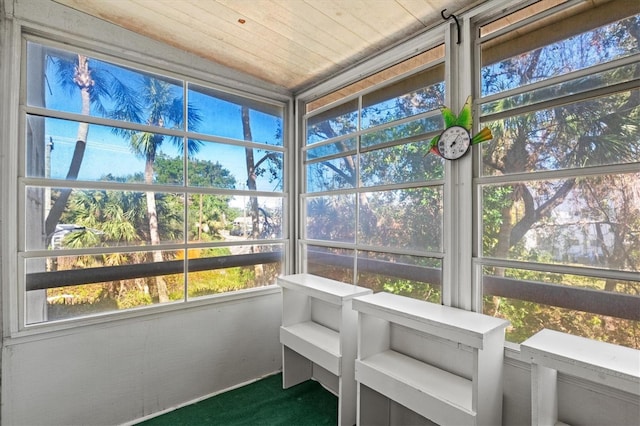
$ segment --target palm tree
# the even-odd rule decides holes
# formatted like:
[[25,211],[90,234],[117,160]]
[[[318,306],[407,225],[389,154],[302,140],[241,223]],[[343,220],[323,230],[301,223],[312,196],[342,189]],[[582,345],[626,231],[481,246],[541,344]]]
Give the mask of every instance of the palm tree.
[[[147,76],[143,76],[133,98],[138,99],[144,111],[149,114],[145,124],[162,128],[169,126],[173,128],[184,128],[183,98],[174,94],[172,84],[166,81]],[[148,132],[139,132],[119,129],[115,132],[129,139],[131,149],[136,155],[145,160],[144,180],[145,184],[150,185],[154,183],[154,163],[162,145],[167,139],[182,152],[184,148],[184,138]],[[146,194],[149,238],[152,245],[160,245],[160,238],[155,193],[149,190]],[[111,113],[112,117],[137,122],[141,122],[138,116],[130,116],[130,112],[128,102],[119,102]],[[160,303],[168,302],[169,298],[166,283],[163,277],[159,276],[155,280]],[[194,107],[189,106],[187,116],[188,128],[194,130],[201,120],[201,116]],[[187,151],[189,155],[197,153],[202,142],[190,139],[187,143]],[[155,249],[152,253],[154,263],[163,261],[162,252]]]
[[[55,76],[59,85],[71,94],[78,92],[81,100],[81,107],[80,114],[89,116],[93,112],[103,116],[108,114],[103,102],[114,101],[118,104],[127,104],[128,117],[134,120],[140,116],[140,107],[136,98],[131,96],[131,92],[123,82],[114,74],[101,67],[96,67],[91,65],[95,60],[81,54],[72,54],[66,55],[57,51],[55,56],[50,54],[48,58],[55,66]],[[76,180],[84,157],[89,130],[89,123],[79,122],[73,156],[66,176],[66,180]],[[45,221],[45,229],[47,237],[52,235],[65,209],[72,190],[68,188],[61,190]]]

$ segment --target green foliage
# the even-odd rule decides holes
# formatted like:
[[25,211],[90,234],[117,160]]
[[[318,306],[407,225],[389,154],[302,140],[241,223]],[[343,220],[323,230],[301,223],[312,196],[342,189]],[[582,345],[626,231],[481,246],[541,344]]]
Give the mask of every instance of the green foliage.
[[483,253],[486,255],[493,253],[496,246],[498,244],[500,231],[503,225],[504,218],[503,213],[504,210],[510,208],[513,204],[512,193],[513,195],[513,188],[509,186],[501,187],[486,187],[483,191],[483,209],[482,213],[483,239]]
[[143,291],[131,290],[124,293],[116,299],[118,308],[122,310],[141,306],[150,305],[153,303],[151,296]]
[[441,301],[441,293],[440,289],[427,283],[398,279],[387,279],[382,285],[382,289],[387,292],[426,301],[439,304]]

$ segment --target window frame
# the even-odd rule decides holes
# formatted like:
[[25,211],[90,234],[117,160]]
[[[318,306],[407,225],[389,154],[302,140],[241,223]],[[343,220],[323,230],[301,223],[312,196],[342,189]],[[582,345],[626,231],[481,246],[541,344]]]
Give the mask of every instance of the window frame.
[[[89,325],[103,324],[124,319],[160,314],[250,298],[280,291],[275,283],[253,288],[243,289],[200,297],[187,297],[186,291],[180,300],[94,314],[84,315],[63,319],[27,324],[25,259],[47,256],[138,251],[209,248],[246,245],[279,247],[280,274],[291,270],[291,230],[287,225],[292,209],[289,195],[292,188],[289,179],[284,178],[279,192],[257,190],[210,188],[190,186],[186,181],[179,185],[163,185],[127,184],[126,189],[107,183],[87,181],[47,179],[27,176],[25,162],[27,131],[26,118],[31,112],[41,117],[69,119],[76,122],[81,118],[83,122],[158,133],[158,129],[141,124],[123,122],[97,116],[82,116],[78,114],[27,105],[26,88],[28,77],[26,70],[26,43],[31,42],[50,48],[67,50],[116,65],[183,82],[182,92],[186,95],[191,86],[205,87],[235,99],[244,100],[249,107],[254,103],[271,106],[282,111],[282,145],[269,145],[258,142],[238,140],[192,132],[187,129],[161,129],[161,134],[195,138],[205,141],[278,152],[282,155],[282,176],[289,176],[292,169],[292,161],[289,155],[292,131],[292,97],[239,81],[228,80],[169,60],[160,61],[142,52],[127,51],[100,43],[34,29],[16,20],[15,28],[11,37],[12,43],[2,50],[13,59],[8,62],[15,71],[12,77],[6,75],[5,87],[13,82],[10,100],[3,105],[15,105],[6,119],[7,126],[4,134],[20,142],[3,148],[4,155],[2,179],[16,184],[8,186],[3,198],[9,201],[2,206],[2,219],[18,224],[16,232],[3,239],[3,271],[13,271],[10,286],[5,287],[9,302],[5,306],[5,334],[15,337],[37,335]],[[280,237],[266,240],[254,239],[238,242],[199,243],[190,241],[185,234],[181,243],[162,243],[157,246],[139,246],[69,249],[53,253],[48,250],[27,250],[25,244],[25,189],[32,185],[56,187],[56,183],[75,189],[116,189],[139,192],[175,192],[187,194],[206,194],[278,199],[282,205],[282,228]],[[249,261],[248,266],[265,262],[251,263],[251,259],[241,259],[240,263]],[[262,253],[257,253],[255,257],[263,259]],[[182,228],[187,229],[186,216]],[[217,258],[209,258],[214,264]]]
[[[483,313],[483,278],[494,279],[491,275],[483,277],[483,267],[511,268],[523,270],[571,275],[600,279],[612,279],[624,281],[638,281],[637,272],[591,267],[496,258],[482,254],[482,189],[489,184],[507,184],[511,182],[520,182],[601,176],[637,172],[638,163],[615,164],[553,170],[548,170],[491,176],[482,174],[482,158],[476,153],[474,160],[472,184],[473,190],[473,205],[474,253],[470,261],[473,266],[473,284],[475,289],[473,310]],[[481,45],[487,38],[479,37],[479,30],[481,26],[528,6],[535,2],[528,2],[501,10],[497,13],[478,13],[474,18],[472,28],[477,34],[473,48],[475,75],[474,83],[475,107],[474,120],[480,124],[503,116],[512,117],[520,113],[539,111],[552,105],[559,105],[589,99],[594,96],[601,97],[638,87],[637,81],[619,83],[611,87],[591,89],[587,91],[563,96],[560,101],[552,99],[490,115],[481,116],[479,112],[481,104],[516,94],[529,92],[542,87],[548,87],[561,82],[634,63],[639,55],[618,59],[572,72],[571,79],[561,75],[481,98]],[[574,286],[562,286],[562,288],[542,282],[532,281],[522,290],[538,300],[532,300],[510,296],[515,299],[544,305],[544,300],[550,301],[564,289],[576,296],[586,295],[580,298],[578,304],[567,303],[551,304],[549,306],[581,311],[580,306],[595,306],[605,299],[613,306],[602,310],[612,312],[617,308],[630,310],[635,303],[624,294],[613,292],[609,294],[600,289],[597,303],[590,299],[589,290]],[[489,36],[489,39],[501,36],[537,20],[563,11],[585,2],[567,1],[551,7],[538,15],[534,15],[506,27]],[[577,34],[597,28],[597,25],[588,24],[585,28],[576,29],[572,34]],[[511,350],[519,350],[519,344],[505,340],[505,347]],[[504,282],[523,282],[516,278],[502,278]],[[595,310],[584,310],[584,312],[599,315],[606,315]],[[615,22],[622,17],[608,19],[606,22]],[[632,16],[620,11],[617,15]]]
[[[391,78],[352,93],[315,109],[309,113],[305,113],[307,105],[326,95],[330,95],[335,90],[323,91],[332,86],[325,83],[297,96],[296,100],[301,113],[296,119],[298,144],[296,165],[298,182],[296,191],[298,202],[296,229],[297,253],[296,263],[298,272],[306,272],[305,248],[309,246],[354,250],[354,252],[382,252],[400,256],[404,255],[438,259],[441,263],[441,284],[442,300],[451,300],[451,288],[443,286],[447,265],[451,270],[453,262],[448,261],[448,245],[447,230],[450,221],[445,214],[442,219],[441,251],[435,251],[398,248],[386,251],[385,247],[371,246],[360,243],[346,243],[305,238],[305,200],[309,197],[316,197],[329,195],[352,194],[356,197],[365,193],[400,189],[444,188],[449,179],[450,164],[444,163],[445,173],[443,178],[426,182],[407,182],[403,183],[366,185],[348,189],[312,192],[303,192],[306,185],[305,168],[307,164],[305,157],[307,149],[316,147],[324,141],[307,145],[306,122],[307,118],[316,116],[335,107],[356,100],[358,112],[362,109],[362,100],[365,96],[410,78],[414,75],[444,65],[444,85],[448,88],[446,55],[448,49],[444,41],[450,28],[438,27],[420,35],[394,50],[383,54],[366,62],[359,67],[347,71],[328,83],[343,87],[429,51],[443,45],[445,52],[441,59],[432,59],[421,65],[406,72],[399,73]],[[372,129],[380,130],[424,117],[438,116],[439,112],[435,110],[400,119],[375,126],[357,130],[347,135],[343,135],[330,139],[351,138],[370,133]],[[396,140],[361,148],[359,143],[353,150],[355,155],[391,146],[400,146],[410,140],[430,139],[437,132],[427,132],[422,136]],[[364,258],[354,256],[352,263],[354,283],[358,274],[357,263]],[[449,102],[449,92],[445,89],[445,100]],[[443,205],[449,202],[443,191]],[[412,272],[407,272],[409,280]],[[330,155],[327,159],[335,158]]]
[[[296,98],[299,111],[305,111],[306,105],[324,96],[328,96],[348,85],[384,69],[432,45],[430,41],[444,36],[446,50],[445,59],[446,104],[455,112],[459,110],[469,94],[473,96],[474,130],[479,130],[482,122],[479,112],[480,106],[486,100],[480,98],[481,78],[480,36],[475,37],[481,26],[514,12],[532,5],[537,1],[491,0],[460,13],[458,20],[461,24],[461,39],[459,45],[456,26],[451,22],[443,23],[413,38],[408,44],[399,46],[359,65],[338,76],[300,94]],[[479,312],[483,311],[482,267],[488,265],[522,266],[522,262],[498,260],[481,256],[482,250],[482,213],[480,203],[482,186],[492,180],[480,174],[482,163],[478,148],[474,148],[471,154],[446,165],[444,189],[445,193],[443,238],[442,303],[446,305]],[[526,173],[520,175],[526,179],[544,179],[544,176],[599,175],[604,169],[619,172],[629,172],[638,168],[635,164],[601,166],[586,170],[571,170],[532,176]],[[634,272],[589,269],[590,276],[635,281]],[[304,208],[301,204],[298,209],[296,219],[296,237],[298,252],[303,253],[304,244],[315,243],[303,239]],[[530,17],[526,21],[533,21],[584,2],[568,0]],[[569,266],[548,264],[534,267],[545,271],[584,274],[586,270]],[[296,193],[300,200],[304,186],[304,163],[303,154],[298,154],[296,161],[298,182]],[[296,134],[299,142],[298,151],[305,145],[304,117],[296,117]],[[296,260],[297,270],[304,271],[305,261],[300,254]],[[505,341],[505,348],[518,351],[519,345]],[[631,63],[633,59],[625,58],[619,63]],[[351,247],[336,243],[332,247]],[[345,101],[351,97],[345,97],[333,102]],[[595,69],[606,69],[609,65],[604,65]],[[507,178],[495,177],[496,182]]]

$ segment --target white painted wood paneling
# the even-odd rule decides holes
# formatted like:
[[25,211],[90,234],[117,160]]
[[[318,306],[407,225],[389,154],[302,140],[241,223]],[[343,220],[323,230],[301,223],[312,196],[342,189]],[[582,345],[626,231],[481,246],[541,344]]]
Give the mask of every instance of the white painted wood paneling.
[[212,0],[54,0],[60,3],[157,40],[288,89],[294,92],[315,84],[441,21],[440,10],[447,8],[450,13],[475,4],[475,0]]
[[278,340],[281,298],[279,292],[271,290],[262,296],[198,308],[79,329],[60,335],[34,340],[4,341],[2,361],[2,423],[9,425],[68,425],[73,424],[94,425],[119,424],[135,420],[238,385],[281,370],[281,348]]

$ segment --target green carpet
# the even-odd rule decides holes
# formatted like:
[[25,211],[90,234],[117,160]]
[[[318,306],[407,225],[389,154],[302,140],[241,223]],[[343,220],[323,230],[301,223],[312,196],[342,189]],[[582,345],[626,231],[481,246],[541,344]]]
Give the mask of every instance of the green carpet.
[[264,378],[251,384],[232,390],[143,422],[139,425],[149,426],[236,425],[281,425],[292,426],[315,425],[335,425],[337,421],[337,398],[315,381],[310,380],[285,390],[282,389],[282,373]]

